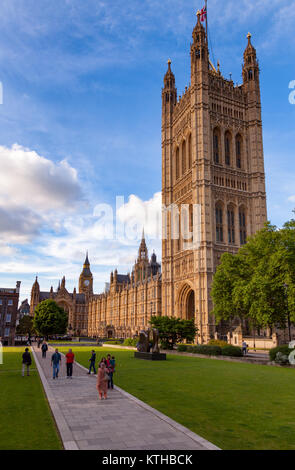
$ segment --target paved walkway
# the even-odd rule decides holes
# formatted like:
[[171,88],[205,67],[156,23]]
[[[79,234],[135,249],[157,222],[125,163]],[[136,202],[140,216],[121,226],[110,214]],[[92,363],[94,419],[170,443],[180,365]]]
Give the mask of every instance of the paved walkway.
[[59,431],[65,448],[71,450],[81,449],[86,450],[177,450],[218,450],[217,447],[126,392],[117,387],[109,393],[107,400],[99,401],[96,386],[96,377],[87,375],[87,370],[78,364],[74,365],[73,379],[66,378],[64,357],[58,380],[52,380],[52,369],[50,365],[51,351],[47,351],[47,359],[42,358],[40,350],[33,346],[33,352],[41,379]]

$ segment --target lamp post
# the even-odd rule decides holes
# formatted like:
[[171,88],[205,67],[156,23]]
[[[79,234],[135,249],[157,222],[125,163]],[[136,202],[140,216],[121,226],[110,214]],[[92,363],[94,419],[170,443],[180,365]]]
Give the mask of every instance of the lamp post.
[[292,339],[291,336],[291,327],[290,316],[288,306],[288,284],[285,283],[284,286],[285,289],[286,301],[288,313],[288,325],[289,337],[289,341],[290,343]]

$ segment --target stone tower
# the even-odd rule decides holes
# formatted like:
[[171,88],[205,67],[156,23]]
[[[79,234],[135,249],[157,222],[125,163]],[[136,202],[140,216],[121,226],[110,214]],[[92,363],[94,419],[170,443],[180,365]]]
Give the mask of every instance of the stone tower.
[[30,315],[34,317],[34,313],[35,309],[39,303],[40,301],[40,287],[38,282],[38,278],[36,275],[36,278],[31,290],[30,310]]
[[90,269],[90,265],[88,257],[88,252],[87,252],[85,261],[83,266],[83,270],[82,271],[79,278],[79,293],[89,294],[93,294],[93,277]]
[[[235,86],[232,80],[227,80],[210,62],[206,33],[198,12],[196,25],[193,31],[193,39],[190,50],[191,60],[191,84],[178,100],[174,77],[169,60],[162,91],[162,201],[166,209],[163,214],[162,275],[162,315],[194,318],[198,329],[198,341],[204,343],[214,336],[216,329],[210,295],[210,289],[214,272],[224,252],[236,253],[247,237],[262,228],[267,218],[259,77],[259,69],[255,50],[248,34],[248,44],[244,54],[243,75],[243,84]],[[199,223],[201,242],[198,248],[187,244],[186,226],[190,233],[195,232]],[[194,206],[200,209],[200,222],[195,216]]]

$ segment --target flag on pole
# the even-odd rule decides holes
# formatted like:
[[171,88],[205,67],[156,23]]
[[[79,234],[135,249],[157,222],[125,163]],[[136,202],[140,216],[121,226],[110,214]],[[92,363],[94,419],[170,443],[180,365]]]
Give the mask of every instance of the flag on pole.
[[207,11],[206,6],[204,6],[201,11],[201,16],[200,18],[203,23],[206,19],[207,17]]

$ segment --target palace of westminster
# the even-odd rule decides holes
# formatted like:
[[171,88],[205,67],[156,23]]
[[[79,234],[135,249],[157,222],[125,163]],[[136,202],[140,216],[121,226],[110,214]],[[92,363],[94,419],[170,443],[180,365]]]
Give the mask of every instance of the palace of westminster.
[[[191,63],[191,82],[182,97],[178,98],[174,75],[169,61],[162,91],[162,202],[165,207],[200,204],[201,210],[201,241],[198,249],[184,249],[184,240],[181,235],[176,241],[172,235],[172,217],[167,216],[167,236],[162,241],[162,267],[158,263],[155,253],[149,258],[144,236],[141,241],[137,260],[130,275],[121,275],[116,271],[111,273],[109,287],[103,294],[93,294],[93,279],[87,254],[79,282],[79,292],[68,293],[64,278],[56,291],[41,292],[37,278],[33,285],[31,295],[31,316],[41,300],[52,298],[69,313],[69,330],[74,334],[96,337],[131,337],[143,329],[148,329],[151,315],[176,316],[189,319],[194,318],[198,331],[198,341],[205,344],[210,338],[223,337],[227,333],[222,326],[215,325],[210,294],[210,288],[215,270],[224,252],[236,253],[247,237],[252,235],[262,228],[267,218],[261,111],[259,65],[249,33],[244,53],[242,71],[243,83],[237,86],[210,63],[207,37],[198,12],[196,25],[193,31],[190,49]],[[189,225],[193,231],[194,218],[190,210]]]

